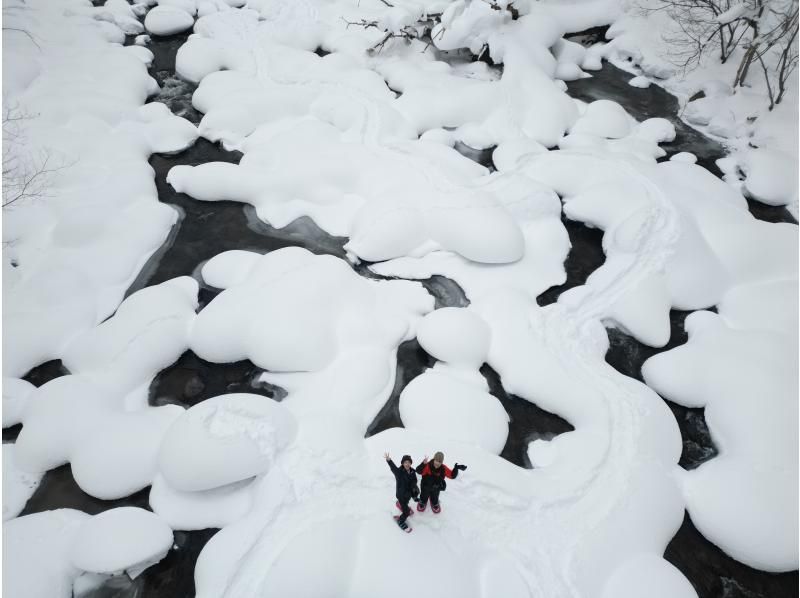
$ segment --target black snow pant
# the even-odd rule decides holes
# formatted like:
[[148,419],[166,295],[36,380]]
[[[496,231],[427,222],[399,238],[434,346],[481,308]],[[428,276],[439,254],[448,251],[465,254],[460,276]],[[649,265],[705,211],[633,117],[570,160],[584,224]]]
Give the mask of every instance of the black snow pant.
[[439,506],[439,498],[440,490],[430,487],[423,486],[421,492],[419,502],[423,508],[427,505],[428,500],[430,500],[432,506]]
[[412,500],[410,496],[401,497],[397,497],[398,502],[402,509],[402,514],[397,520],[399,524],[405,522],[408,517],[412,512],[408,505],[409,501]]

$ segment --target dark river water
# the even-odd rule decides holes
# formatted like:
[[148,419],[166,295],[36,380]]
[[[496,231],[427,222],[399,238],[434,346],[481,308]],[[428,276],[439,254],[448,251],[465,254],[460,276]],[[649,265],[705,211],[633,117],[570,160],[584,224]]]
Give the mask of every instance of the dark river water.
[[[302,246],[315,253],[344,257],[344,238],[330,236],[305,217],[278,231],[257,219],[252,207],[232,202],[199,202],[173,190],[164,180],[169,169],[180,164],[195,165],[212,161],[238,162],[241,156],[200,138],[190,149],[173,156],[154,155],[151,159],[160,201],[175,207],[180,217],[163,247],[151,258],[127,293],[183,275],[198,277],[199,268],[212,256],[234,248],[264,253],[288,246]],[[774,575],[752,569],[733,560],[699,534],[688,516],[664,555],[687,576],[702,598],[785,598],[798,596],[798,572]],[[699,163],[719,175],[714,161],[725,153],[722,147],[677,119],[678,101],[655,84],[644,90],[627,85],[631,75],[608,64],[591,78],[569,83],[569,94],[584,100],[611,99],[621,103],[637,120],[658,116],[671,119],[678,133],[675,142],[663,146],[670,154],[682,151],[696,153]],[[226,364],[209,363],[188,350],[178,361],[162,371],[150,385],[150,405],[173,403],[188,407],[216,395],[231,392],[253,392],[278,401],[286,395],[281,388],[257,382],[262,370],[249,361]],[[88,598],[173,598],[194,596],[194,567],[198,554],[217,529],[175,533],[175,545],[166,558],[132,581],[125,576],[114,578],[83,595]],[[548,439],[573,429],[569,422],[505,391],[499,375],[486,365],[481,369],[492,394],[500,400],[511,418],[509,438],[501,456],[520,467],[530,468],[526,445],[536,438]],[[121,505],[148,508],[149,488],[115,502],[98,500],[80,491],[67,464],[47,473],[22,514],[67,507],[95,514]],[[190,105],[194,85],[180,80],[174,70],[175,53],[188,35],[154,38],[148,46],[156,56],[150,71],[163,89],[153,100],[164,102],[176,113],[197,124],[202,116]],[[580,285],[606,260],[601,246],[602,232],[562,218],[573,246],[566,260],[567,282],[544,292],[538,299],[540,305],[552,304],[564,290]],[[689,312],[671,312],[672,337],[667,347],[653,350],[618,330],[609,328],[610,347],[606,359],[618,371],[641,381],[641,364],[651,356],[686,342],[684,321]],[[413,340],[399,346],[396,383],[390,398],[367,430],[367,436],[401,425],[397,403],[404,387],[436,361]],[[684,442],[680,465],[690,469],[717,455],[701,409],[689,409],[667,402],[678,422]],[[467,305],[462,291],[453,281],[437,276],[422,282],[435,297],[437,307]],[[30,371],[25,378],[38,386],[67,373],[60,361],[50,361]],[[765,221],[793,221],[787,210],[750,202],[752,214]],[[464,146],[457,148],[461,153],[491,168],[491,151],[478,152]],[[220,290],[201,284],[200,297],[201,310]],[[3,442],[14,442],[20,425],[3,430]],[[362,263],[354,269],[363,275],[375,278]]]

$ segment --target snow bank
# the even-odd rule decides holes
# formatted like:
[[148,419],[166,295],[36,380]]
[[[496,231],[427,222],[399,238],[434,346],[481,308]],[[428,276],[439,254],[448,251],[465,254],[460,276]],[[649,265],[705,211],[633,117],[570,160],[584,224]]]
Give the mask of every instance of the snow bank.
[[[24,471],[41,472],[71,461],[74,478],[84,491],[99,498],[112,499],[126,496],[150,484],[155,474],[158,446],[167,429],[184,411],[175,405],[152,408],[147,407],[147,387],[160,370],[172,363],[187,349],[190,324],[195,319],[198,283],[186,276],[138,291],[126,299],[111,319],[79,336],[67,346],[62,360],[73,374],[54,379],[31,393],[22,417],[23,427],[16,444],[16,461]],[[74,422],[69,426],[63,426],[64,420]]]
[[[346,249],[362,259],[376,261],[412,254],[424,254],[438,247],[456,252],[470,260],[485,263],[513,262],[522,257],[524,246],[522,234],[512,218],[492,193],[464,185],[431,185],[430,181],[442,177],[464,181],[483,172],[482,168],[439,144],[420,142],[407,145],[409,151],[419,145],[421,155],[402,168],[388,156],[376,156],[365,148],[346,141],[332,124],[299,120],[292,129],[281,128],[251,136],[247,143],[247,152],[240,165],[212,163],[195,167],[177,166],[169,172],[168,181],[175,189],[201,200],[231,200],[247,202],[255,206],[259,217],[278,227],[285,226],[298,217],[309,216],[322,228],[331,234],[350,236]],[[310,163],[331,163],[334,155],[338,166],[316,171],[314,179],[303,175]],[[438,158],[435,168],[427,162]]]
[[193,406],[174,422],[162,439],[158,459],[160,472],[170,486],[180,491],[189,492],[208,490],[243,480],[267,471],[279,452],[294,439],[296,425],[291,414],[279,404],[260,395],[238,393],[215,397]]
[[[609,598],[636,598],[645,595],[655,598],[696,598],[697,594],[691,583],[687,580],[675,566],[656,555],[644,554],[627,562],[616,570],[604,587],[602,596]],[[652,584],[655,577],[660,581],[657,585]]]
[[14,455],[17,447],[13,444],[3,444],[2,452],[3,458],[3,521],[15,518],[24,508],[28,500],[36,490],[41,480],[41,474],[33,474],[19,470],[16,466]]
[[[525,252],[523,258],[511,264],[477,264],[451,252],[435,251],[420,257],[407,257],[391,260],[370,266],[370,270],[382,275],[424,279],[436,274],[456,280],[469,300],[474,300],[483,294],[495,291],[499,286],[518,289],[528,295],[533,300],[551,286],[562,284],[566,279],[564,261],[569,251],[569,239],[561,220],[561,202],[552,189],[516,172],[491,176],[485,186],[492,188],[519,224],[525,240]],[[508,161],[508,167],[527,158],[529,150],[536,154],[545,150],[535,144],[507,144],[499,146],[494,155],[502,151],[502,162]]]
[[[700,532],[732,556],[750,566],[767,571],[787,571],[796,567],[798,558],[796,526],[797,514],[797,378],[796,374],[797,352],[796,334],[790,329],[779,333],[755,329],[739,330],[730,327],[722,316],[707,312],[698,312],[688,317],[685,325],[690,338],[687,344],[649,359],[643,366],[645,381],[667,398],[689,407],[705,407],[705,415],[719,454],[716,458],[685,474],[683,482],[688,511]],[[742,318],[733,318],[741,326]]]
[[747,151],[743,168],[746,176],[744,187],[747,193],[757,200],[770,205],[785,205],[797,201],[798,166],[795,157],[779,150],[763,149]]
[[[329,256],[317,256],[302,248],[285,248],[264,255],[253,261],[243,255],[223,254],[225,261],[241,258],[242,262],[234,283],[242,280],[244,269],[249,263],[250,270],[245,280],[227,288],[199,313],[191,335],[191,348],[201,357],[212,361],[229,362],[247,358],[263,369],[279,372],[313,371],[322,369],[335,358],[340,349],[352,342],[397,343],[409,333],[409,317],[403,310],[430,310],[432,299],[415,283],[371,282],[360,277],[342,260]],[[215,270],[217,261],[214,257],[204,268],[204,272]],[[402,307],[404,302],[413,304],[413,308]],[[388,299],[395,293],[398,299]]]
[[168,552],[172,544],[172,530],[156,515],[144,509],[133,507],[120,507],[103,512],[83,522],[76,531],[71,550],[71,562],[77,568],[87,572],[113,574],[127,571],[132,578],[145,568],[160,561]]
[[22,421],[22,417],[28,398],[36,388],[33,384],[24,380],[17,378],[3,378],[2,383],[2,395],[3,399],[2,412],[2,424],[3,428],[9,427],[17,424]]
[[14,122],[11,133],[24,142],[14,145],[17,160],[40,162],[45,155],[53,172],[43,183],[45,193],[35,201],[21,200],[4,210],[3,240],[9,249],[4,252],[4,263],[15,262],[14,275],[4,293],[4,376],[20,377],[42,362],[59,357],[71,339],[111,316],[146,259],[162,244],[178,216],[173,209],[158,202],[148,157],[153,152],[174,152],[189,146],[197,136],[194,127],[158,105],[141,106],[159,87],[149,75],[141,52],[120,46],[125,37],[118,25],[133,27],[127,3],[111,3],[108,8],[80,4],[58,5],[35,1],[11,16],[7,27],[19,26],[37,40],[38,48],[24,35],[4,39],[6,54],[20,58],[6,63],[4,71],[6,102],[22,115],[37,115]]
[[252,506],[252,480],[246,480],[200,492],[184,492],[176,490],[169,486],[162,475],[157,475],[153,481],[148,501],[154,512],[174,530],[193,530],[225,527],[244,517]]
[[76,535],[82,524],[90,518],[87,514],[73,509],[58,509],[30,515],[4,522],[3,527],[3,593],[8,596],[24,596],[32,598],[71,598],[74,581],[81,572],[71,563],[71,553]]

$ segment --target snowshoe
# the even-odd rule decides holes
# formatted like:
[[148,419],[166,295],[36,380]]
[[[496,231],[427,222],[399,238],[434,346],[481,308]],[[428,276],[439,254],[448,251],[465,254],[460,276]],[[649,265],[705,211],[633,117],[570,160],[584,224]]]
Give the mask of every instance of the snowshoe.
[[441,512],[441,507],[438,505],[432,505],[432,511],[437,514]]
[[424,512],[426,509],[426,505],[420,502],[420,503],[417,504],[416,509],[419,512]]
[[405,521],[400,523],[399,518],[401,516],[394,516],[393,518],[397,523],[398,527],[402,530],[407,533],[411,533],[412,529]]

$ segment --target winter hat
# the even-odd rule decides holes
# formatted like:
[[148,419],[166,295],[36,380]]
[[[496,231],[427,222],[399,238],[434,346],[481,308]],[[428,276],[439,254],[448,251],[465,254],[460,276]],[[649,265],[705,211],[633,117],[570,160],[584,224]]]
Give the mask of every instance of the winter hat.
[[442,463],[444,462],[444,456],[442,452],[438,451],[434,454],[433,460]]
[[406,461],[413,463],[413,461],[410,455],[404,455],[401,460],[401,465]]

